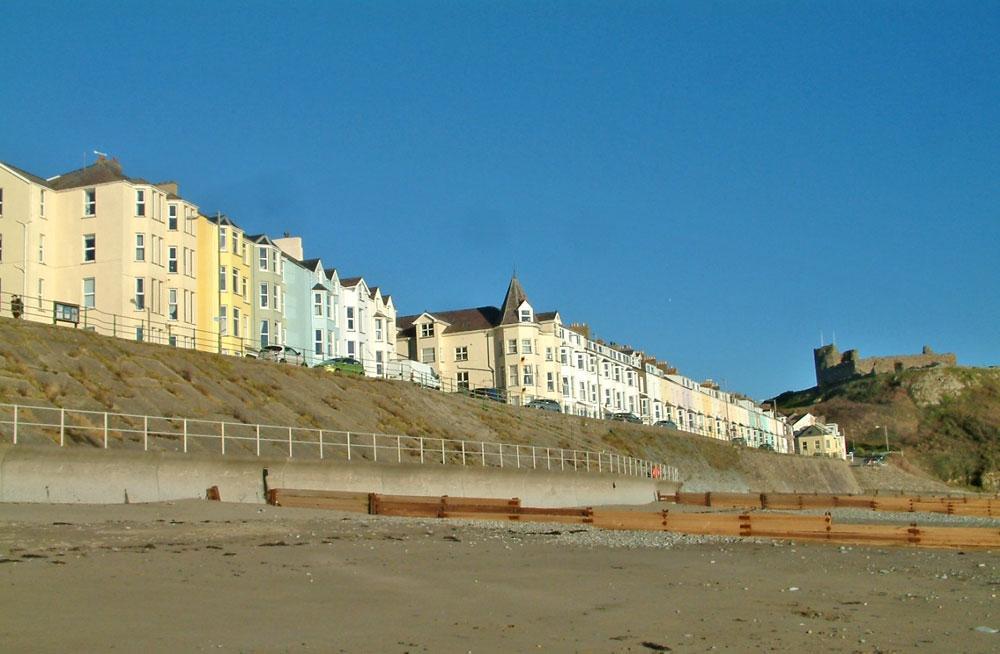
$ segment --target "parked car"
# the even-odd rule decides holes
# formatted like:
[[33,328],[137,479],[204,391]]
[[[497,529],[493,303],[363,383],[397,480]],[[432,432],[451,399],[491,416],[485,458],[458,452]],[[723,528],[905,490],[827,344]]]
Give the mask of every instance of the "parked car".
[[541,398],[532,400],[525,405],[527,408],[531,408],[557,412],[562,412],[561,406],[557,401],[549,399],[542,399]]
[[407,359],[402,359],[385,364],[386,378],[404,380],[419,384],[427,388],[440,389],[442,385],[441,379],[432,366],[426,363]]
[[668,428],[676,430],[679,429],[677,424],[670,420],[659,420],[654,423],[654,426]]
[[320,367],[329,372],[349,374],[363,376],[365,371],[362,363],[356,359],[349,357],[338,357],[320,362],[314,367]]
[[303,365],[305,360],[302,352],[291,347],[283,345],[269,345],[260,349],[256,354],[250,353],[246,355],[251,358],[258,358],[262,360],[274,361],[282,363],[290,363],[298,365]]
[[630,423],[641,424],[642,420],[634,414],[629,412],[617,412],[609,415],[608,419],[615,421],[626,422]]
[[505,398],[503,392],[496,388],[476,388],[471,391],[472,396],[492,400],[498,402],[505,403]]

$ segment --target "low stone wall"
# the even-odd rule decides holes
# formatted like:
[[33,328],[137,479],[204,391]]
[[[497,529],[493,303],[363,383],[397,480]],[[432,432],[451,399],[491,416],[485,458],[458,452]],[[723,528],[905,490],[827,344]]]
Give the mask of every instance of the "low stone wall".
[[204,497],[209,487],[218,485],[222,501],[264,503],[265,487],[352,491],[410,495],[521,498],[523,505],[545,507],[644,504],[655,500],[657,491],[673,492],[678,485],[650,479],[589,473],[405,464],[378,464],[358,462],[312,461],[112,450],[0,445],[0,502],[93,503],[151,502]]

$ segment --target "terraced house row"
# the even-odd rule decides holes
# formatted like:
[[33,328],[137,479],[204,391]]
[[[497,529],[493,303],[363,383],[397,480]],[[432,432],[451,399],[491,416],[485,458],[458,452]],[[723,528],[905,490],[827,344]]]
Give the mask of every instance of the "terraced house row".
[[740,395],[726,392],[711,382],[698,383],[644,352],[595,337],[584,323],[565,324],[558,311],[536,312],[517,278],[512,278],[501,306],[426,312],[397,319],[394,299],[360,277],[345,278],[319,258],[306,258],[301,237],[248,233],[228,214],[208,212],[181,196],[177,182],[154,183],[125,175],[118,161],[101,157],[92,165],[47,179],[0,162],[0,311],[9,311],[14,294],[24,301],[24,318],[60,322],[114,336],[233,355],[269,356],[312,365],[331,358],[348,357],[361,361],[371,376],[402,374],[422,366],[435,370],[445,391],[480,391],[520,406],[541,399],[569,414],[600,419],[615,414],[650,424],[667,424],[692,433],[788,452],[792,433],[785,421]]
[[319,259],[305,259],[301,238],[248,234],[233,218],[221,213],[203,213],[196,204],[181,196],[176,182],[155,183],[125,175],[118,161],[101,157],[92,165],[46,179],[0,162],[0,306],[8,310],[15,294],[23,301],[25,319],[65,322],[115,336],[236,355],[267,355],[311,364],[334,357],[353,357],[365,362],[369,374],[381,374],[383,365],[394,355],[395,311],[393,300],[358,276],[346,280]]
[[563,412],[597,419],[617,414],[632,414],[646,424],[665,423],[688,432],[782,452],[793,451],[791,430],[784,418],[761,407],[746,397],[725,391],[710,381],[699,383],[681,375],[674,368],[638,350],[595,338],[585,324],[565,324],[558,311],[536,312],[516,275],[510,282],[500,307],[488,306],[445,311],[431,311],[399,317],[398,355],[431,364],[448,386],[459,389],[494,389],[510,403],[524,405],[538,399],[555,401]]

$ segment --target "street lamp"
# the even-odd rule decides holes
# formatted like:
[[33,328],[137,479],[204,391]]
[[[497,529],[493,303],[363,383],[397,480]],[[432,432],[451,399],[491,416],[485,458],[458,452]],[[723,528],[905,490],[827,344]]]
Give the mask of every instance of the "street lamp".
[[875,425],[876,431],[880,427],[882,427],[884,431],[885,442],[885,446],[886,454],[890,453],[889,452],[889,446],[887,429],[887,425]]

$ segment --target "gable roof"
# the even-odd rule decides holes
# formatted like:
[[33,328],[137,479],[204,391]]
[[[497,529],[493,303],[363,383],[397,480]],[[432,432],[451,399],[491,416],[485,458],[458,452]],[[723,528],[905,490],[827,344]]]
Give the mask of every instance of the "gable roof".
[[356,277],[342,278],[340,281],[341,285],[348,288],[356,286],[363,278],[359,276],[360,277]]
[[317,267],[321,266],[321,259],[317,258],[313,258],[311,259],[307,259],[300,262],[302,266],[306,268],[311,271],[316,272]]
[[510,324],[519,322],[518,309],[522,303],[529,301],[526,294],[515,274],[511,279],[504,299],[500,309],[501,317],[500,324]]

